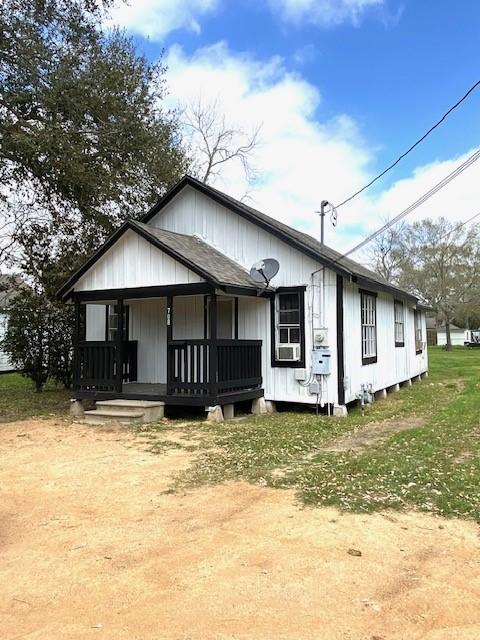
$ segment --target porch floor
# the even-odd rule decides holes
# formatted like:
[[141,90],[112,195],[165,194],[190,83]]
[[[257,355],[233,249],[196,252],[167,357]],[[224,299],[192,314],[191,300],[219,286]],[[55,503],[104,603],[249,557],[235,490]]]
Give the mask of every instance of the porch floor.
[[184,393],[171,395],[167,394],[167,385],[164,383],[150,383],[124,382],[122,392],[87,390],[75,390],[74,395],[77,399],[90,398],[94,400],[119,399],[162,401],[166,404],[179,405],[187,405],[208,406],[218,404],[228,404],[244,400],[248,400],[260,397],[264,395],[264,390],[260,388],[245,389],[219,395],[215,396]]

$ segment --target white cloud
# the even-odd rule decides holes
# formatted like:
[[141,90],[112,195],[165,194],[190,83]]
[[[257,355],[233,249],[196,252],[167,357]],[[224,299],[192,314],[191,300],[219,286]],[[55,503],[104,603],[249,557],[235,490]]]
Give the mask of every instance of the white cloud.
[[[286,68],[281,58],[274,57],[263,63],[248,56],[232,53],[224,42],[213,46],[201,49],[189,58],[179,46],[172,47],[167,53],[171,104],[184,103],[201,96],[204,101],[217,101],[222,105],[229,122],[239,124],[248,129],[262,122],[261,145],[255,152],[254,161],[260,173],[258,185],[250,194],[250,204],[278,219],[319,237],[319,221],[316,213],[323,199],[339,202],[369,181],[374,176],[373,163],[376,153],[361,137],[354,121],[346,114],[340,114],[331,121],[321,118],[321,96],[317,88]],[[382,224],[385,218],[394,216],[442,179],[469,155],[471,150],[464,155],[431,163],[416,169],[409,177],[395,182],[383,191],[369,190],[339,210],[338,226],[334,231],[329,225],[326,235],[327,243],[340,250],[347,250]],[[478,183],[479,161],[408,217],[407,221],[443,215],[454,221],[468,219],[480,206]],[[243,197],[246,187],[241,165],[229,164],[214,185],[236,197]]]
[[130,0],[126,2],[119,1],[110,12],[110,18],[108,22],[110,26],[115,25],[126,29],[131,32],[157,40],[164,38],[170,32],[181,28],[197,33],[201,30],[198,17],[212,11],[217,7],[219,0]]
[[344,23],[358,24],[361,17],[367,10],[374,8],[380,8],[384,6],[384,0],[268,0],[272,10],[277,15],[279,11],[283,20],[289,22],[296,24],[307,22],[326,27],[338,25]]
[[[239,124],[249,130],[262,123],[260,135],[261,145],[255,150],[254,161],[260,173],[258,185],[250,195],[252,205],[281,220],[318,235],[318,217],[315,212],[323,198],[338,200],[352,189],[360,187],[368,178],[367,167],[371,154],[359,135],[354,122],[347,115],[341,114],[333,120],[321,122],[316,115],[321,103],[321,97],[317,89],[299,76],[286,70],[281,59],[274,57],[263,64],[247,56],[236,55],[229,51],[225,43],[219,43],[213,46],[199,50],[191,57],[186,56],[181,47],[175,46],[167,52],[168,76],[171,101],[185,103],[199,97],[206,101],[217,101],[221,104],[229,122]],[[245,193],[246,186],[241,166],[233,164],[225,165],[224,171],[216,186],[239,198]]]

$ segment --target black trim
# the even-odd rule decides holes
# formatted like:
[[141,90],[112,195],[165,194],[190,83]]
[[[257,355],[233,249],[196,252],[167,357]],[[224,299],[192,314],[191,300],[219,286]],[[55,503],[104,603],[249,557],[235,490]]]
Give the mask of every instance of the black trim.
[[258,398],[264,396],[264,390],[262,388],[223,394],[213,397],[209,395],[201,396],[178,396],[130,393],[126,392],[121,393],[83,390],[77,390],[72,394],[75,399],[91,398],[97,400],[117,399],[163,401],[167,405],[200,406],[209,406],[229,404],[236,402]]
[[306,358],[305,353],[305,294],[306,286],[302,285],[297,287],[280,287],[276,290],[276,294],[289,293],[299,293],[300,331],[300,359],[296,361],[282,361],[276,359],[276,309],[275,307],[276,295],[271,297],[270,303],[271,327],[271,367],[276,368],[301,368],[305,367]]
[[208,297],[206,294],[204,297],[204,311],[203,315],[204,329],[204,339],[208,339]]
[[217,297],[215,293],[210,294],[209,307],[209,316],[208,320],[209,324],[209,365],[210,393],[214,398],[218,393],[218,382],[217,380],[218,364],[217,333]]
[[374,288],[378,291],[388,293],[393,296],[400,297],[405,300],[414,303],[416,303],[418,299],[413,295],[403,291],[392,285],[385,283],[380,283],[361,276],[354,276],[352,277],[352,281],[361,286],[364,286],[371,290],[370,288]]
[[116,390],[118,393],[122,393],[123,377],[123,368],[122,364],[124,361],[124,342],[123,338],[124,330],[124,304],[122,298],[117,301],[117,327],[115,339],[117,363],[116,380]]
[[133,288],[94,290],[90,291],[72,292],[72,299],[88,302],[89,301],[114,301],[120,299],[135,299],[150,298],[167,297],[171,295],[179,296],[184,295],[194,295],[211,293],[214,288],[209,283],[193,283],[189,284],[156,286]]
[[375,305],[374,309],[375,313],[375,342],[376,356],[363,357],[363,336],[361,330],[361,340],[360,347],[361,345],[362,366],[373,364],[378,361],[378,341],[377,318],[377,301],[378,293],[362,289],[359,289],[360,297],[360,317],[361,329],[363,325],[362,320],[363,297],[368,296],[373,297],[375,301]]
[[234,304],[234,339],[238,340],[239,326],[239,302],[238,297],[235,297]]
[[338,404],[343,406],[345,403],[344,369],[344,317],[343,294],[344,283],[343,278],[340,274],[337,274],[336,285],[336,305],[337,357],[337,382]]
[[358,290],[360,294],[366,295],[377,298],[378,297],[378,293],[374,291],[373,291],[360,288]]

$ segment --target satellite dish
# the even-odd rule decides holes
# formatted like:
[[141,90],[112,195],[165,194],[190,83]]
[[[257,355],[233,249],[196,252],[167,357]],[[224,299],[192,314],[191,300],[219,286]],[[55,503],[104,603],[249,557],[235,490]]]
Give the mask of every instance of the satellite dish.
[[258,284],[262,284],[268,286],[273,277],[278,273],[280,266],[278,260],[271,258],[265,258],[267,259],[261,260],[253,265],[250,271],[250,276],[253,281]]

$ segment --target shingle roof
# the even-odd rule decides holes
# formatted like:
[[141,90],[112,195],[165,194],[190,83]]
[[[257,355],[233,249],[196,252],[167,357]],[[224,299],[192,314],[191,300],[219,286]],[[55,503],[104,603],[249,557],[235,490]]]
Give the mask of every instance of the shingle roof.
[[183,257],[206,273],[211,280],[219,284],[253,288],[257,288],[250,278],[248,272],[235,262],[197,237],[177,233],[160,229],[135,221],[132,225],[141,229],[147,234]]
[[220,203],[273,233],[323,264],[341,273],[362,279],[382,290],[387,290],[394,294],[417,301],[416,297],[386,280],[386,279],[355,261],[347,257],[343,257],[341,253],[321,243],[311,236],[287,225],[212,187],[201,182],[190,176],[184,176],[144,217],[142,222],[147,222],[187,185],[211,197]]

